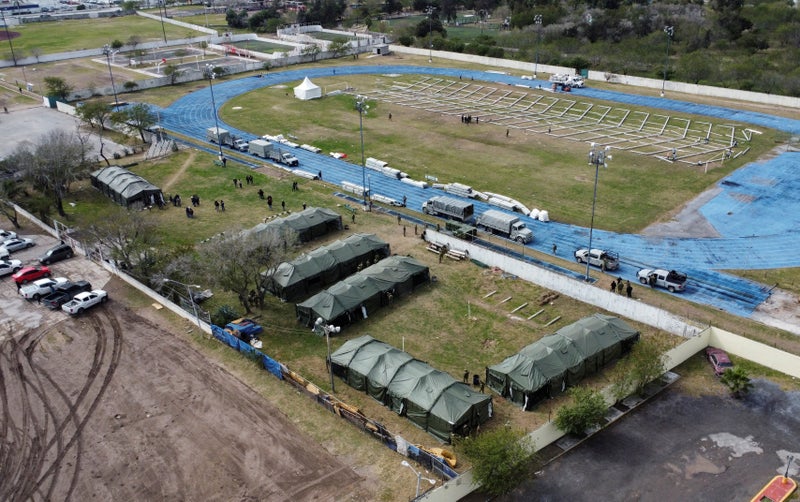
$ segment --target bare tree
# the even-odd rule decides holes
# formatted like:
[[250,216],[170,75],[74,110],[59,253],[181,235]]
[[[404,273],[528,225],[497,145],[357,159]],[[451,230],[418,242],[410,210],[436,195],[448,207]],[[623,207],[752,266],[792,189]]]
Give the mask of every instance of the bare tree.
[[52,199],[56,206],[59,216],[66,217],[63,207],[63,198],[72,182],[82,178],[88,170],[89,164],[87,160],[88,144],[79,135],[61,130],[53,130],[41,137],[36,144],[26,143],[19,144],[8,160],[16,165],[25,178],[38,190]]
[[98,135],[100,140],[100,149],[99,154],[106,164],[110,166],[110,161],[104,154],[104,137],[106,129],[105,125],[107,121],[111,120],[113,112],[106,102],[98,100],[96,101],[88,102],[76,108],[76,115],[93,128],[95,124],[99,125]]
[[157,225],[153,217],[148,212],[133,211],[121,207],[110,214],[106,214],[89,224],[85,230],[90,237],[89,248],[98,247],[105,250],[118,264],[121,268],[135,271],[138,277],[148,277],[152,272],[158,260],[159,239],[157,235]]
[[296,237],[294,233],[287,233],[276,231],[241,232],[233,236],[214,240],[203,245],[200,250],[198,267],[204,272],[208,282],[235,293],[248,314],[252,312],[251,307],[255,304],[263,306],[265,291],[262,285],[261,272],[274,267],[284,260],[288,247],[295,242]]
[[4,178],[0,183],[0,213],[4,216],[11,222],[15,229],[21,228],[19,222],[17,213],[14,206],[14,198],[18,195],[22,193],[23,189],[19,182],[15,179],[11,178]]

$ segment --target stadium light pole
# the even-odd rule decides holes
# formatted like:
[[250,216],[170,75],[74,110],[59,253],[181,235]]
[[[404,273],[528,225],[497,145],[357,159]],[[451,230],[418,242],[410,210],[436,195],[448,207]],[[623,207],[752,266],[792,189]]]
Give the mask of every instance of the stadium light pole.
[[329,375],[330,379],[331,391],[335,392],[334,380],[331,357],[330,340],[330,333],[339,333],[342,327],[331,325],[326,325],[321,317],[318,317],[314,326],[314,332],[319,335],[323,335],[326,337],[327,355],[326,365],[328,366]]
[[535,60],[534,79],[537,79],[539,56],[539,50],[541,42],[542,14],[537,14],[534,18],[534,22],[536,26],[537,30],[537,42]]
[[363,117],[367,112],[369,107],[366,103],[367,97],[359,95],[357,98],[355,106],[357,111],[359,112],[360,138],[361,150],[362,172],[362,190],[364,209],[366,211],[368,207],[367,200],[366,177],[366,169],[364,145],[363,124]]
[[118,103],[118,99],[116,91],[114,82],[112,69],[111,64],[111,56],[115,53],[109,44],[105,44],[102,50],[107,59],[107,63],[111,80],[112,90],[114,97],[114,106],[116,107]]
[[224,157],[221,144],[219,124],[218,125],[217,111],[213,89],[213,84],[212,82],[215,77],[214,68],[212,64],[207,64],[205,67],[205,72],[206,76],[209,80],[209,87],[211,95],[214,119],[216,133],[217,137],[217,141],[219,152],[219,160],[222,161]]
[[599,175],[599,167],[602,165],[605,169],[607,166],[607,160],[611,160],[610,147],[600,148],[593,141],[589,154],[589,165],[595,165],[595,173],[593,197],[588,248],[585,281],[590,281],[590,268],[594,221],[597,195],[597,190]]
[[[167,12],[165,2],[165,0],[159,0],[158,3],[159,9],[159,13],[160,17],[164,43],[167,43],[167,39],[165,31],[164,22],[164,16],[165,18]],[[162,12],[162,6],[163,8],[163,15]]]
[[434,6],[429,6],[426,10],[426,14],[428,15],[429,21],[429,31],[428,35],[429,39],[429,63],[432,63],[432,16],[435,10]]
[[419,498],[420,492],[420,483],[423,478],[432,485],[433,485],[437,482],[433,479],[422,476],[422,472],[417,471],[408,461],[404,460],[401,463],[402,466],[407,467],[417,476],[416,492],[415,499]]
[[668,67],[670,46],[672,38],[674,34],[674,26],[665,26],[664,31],[667,37],[667,44],[663,75],[661,95],[663,97],[665,94],[665,82],[667,78]]

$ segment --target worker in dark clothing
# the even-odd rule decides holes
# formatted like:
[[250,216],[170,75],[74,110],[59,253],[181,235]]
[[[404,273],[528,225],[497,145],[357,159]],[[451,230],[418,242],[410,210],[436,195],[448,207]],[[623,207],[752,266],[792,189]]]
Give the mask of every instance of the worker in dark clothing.
[[616,290],[617,284],[615,280],[612,280],[611,287],[610,285],[610,290],[612,293],[616,292]]

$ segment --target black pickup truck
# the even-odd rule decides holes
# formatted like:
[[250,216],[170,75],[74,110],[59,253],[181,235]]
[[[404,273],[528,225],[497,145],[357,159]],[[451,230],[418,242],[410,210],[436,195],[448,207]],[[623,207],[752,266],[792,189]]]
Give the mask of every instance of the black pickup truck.
[[51,309],[60,309],[62,305],[72,300],[75,295],[82,292],[91,291],[93,286],[87,281],[78,281],[74,282],[68,282],[57,285],[52,293],[42,298],[39,302]]

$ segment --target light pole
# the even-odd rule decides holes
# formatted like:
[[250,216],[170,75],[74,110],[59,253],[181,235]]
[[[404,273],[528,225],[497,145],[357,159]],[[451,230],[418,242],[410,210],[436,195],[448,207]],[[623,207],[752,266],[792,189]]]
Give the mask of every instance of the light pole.
[[316,319],[314,330],[317,334],[326,336],[327,356],[326,364],[328,367],[330,379],[331,391],[335,393],[334,381],[331,357],[330,340],[330,333],[339,333],[341,329],[339,326],[329,325],[325,325],[323,320],[321,317]]
[[114,106],[116,107],[118,103],[117,93],[116,93],[112,70],[110,60],[111,62],[111,56],[117,51],[113,51],[109,44],[105,44],[102,50],[103,54],[107,57],[107,63],[111,80],[112,87],[112,91],[114,96]]
[[209,87],[211,95],[214,119],[216,133],[217,135],[217,142],[219,150],[219,160],[223,162],[224,154],[223,156],[222,146],[220,138],[220,131],[218,122],[217,111],[214,95],[212,82],[215,77],[214,68],[212,64],[207,64],[205,67],[205,72],[206,76],[209,80]]
[[366,211],[368,207],[367,200],[366,175],[365,153],[364,146],[363,123],[363,117],[367,112],[369,107],[366,103],[366,96],[362,96],[358,95],[356,102],[356,109],[359,113],[360,135],[362,168],[362,189],[364,209]]
[[610,147],[608,146],[600,150],[593,141],[589,155],[589,165],[595,165],[595,172],[594,187],[591,218],[590,223],[589,241],[588,248],[585,281],[590,281],[589,270],[591,259],[591,255],[593,232],[594,219],[597,195],[597,190],[600,166],[607,167],[607,160],[611,160]]
[[11,36],[10,36],[4,10],[0,10],[0,14],[2,14],[2,17],[6,35],[9,44],[12,57],[15,66],[17,65],[17,61],[15,55]]
[[193,284],[186,284],[179,281],[173,280],[168,278],[164,278],[163,281],[165,282],[169,282],[180,285],[186,287],[190,303],[191,303],[198,327],[202,328],[199,317],[196,304],[194,300],[192,295],[191,288],[200,288],[201,286]]
[[663,97],[665,94],[665,82],[667,78],[668,67],[669,57],[669,53],[671,40],[674,34],[674,26],[665,26],[664,31],[667,36],[667,45],[663,76],[662,85],[661,96]]
[[[166,14],[166,7],[164,1],[165,0],[159,0],[158,3],[159,9],[159,13],[161,22],[163,37],[165,44],[167,43],[167,39],[165,31],[164,22],[164,17]],[[162,15],[162,5],[163,7],[163,11],[164,13]]]
[[539,54],[539,50],[541,42],[542,14],[537,14],[534,18],[534,22],[537,28],[537,43],[535,59],[534,79],[536,79],[538,70]]
[[408,461],[404,460],[401,463],[402,466],[407,467],[413,471],[417,477],[416,494],[415,498],[419,498],[420,492],[420,483],[423,478],[432,485],[436,484],[436,480],[422,476],[421,472],[417,471]]
[[426,10],[426,14],[428,15],[429,21],[429,31],[428,35],[429,39],[429,63],[432,63],[432,16],[435,10],[434,6],[429,6]]

